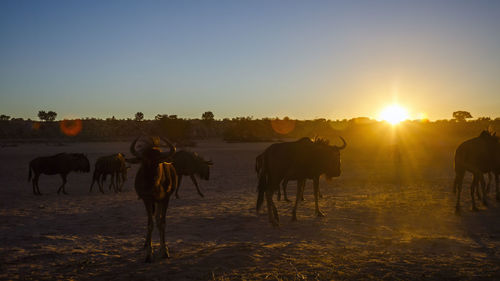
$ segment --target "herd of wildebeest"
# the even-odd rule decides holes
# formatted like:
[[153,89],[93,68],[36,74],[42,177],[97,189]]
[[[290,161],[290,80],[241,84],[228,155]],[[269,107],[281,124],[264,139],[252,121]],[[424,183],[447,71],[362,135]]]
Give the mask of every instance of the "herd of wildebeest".
[[[104,193],[103,184],[107,176],[111,177],[109,189],[120,193],[131,163],[140,165],[135,177],[135,189],[138,196],[144,203],[147,213],[147,230],[144,248],[146,249],[146,262],[152,262],[152,252],[151,236],[155,223],[160,233],[160,247],[159,256],[163,258],[170,256],[165,241],[166,212],[170,197],[174,192],[177,198],[182,176],[190,176],[197,189],[199,195],[203,197],[196,180],[195,175],[205,180],[209,180],[209,168],[213,163],[190,151],[176,151],[176,147],[167,139],[160,137],[143,136],[137,138],[131,143],[130,150],[133,158],[126,158],[120,153],[98,158],[95,164],[90,190],[96,181],[100,191]],[[269,221],[274,227],[279,225],[278,211],[273,201],[273,195],[278,191],[278,201],[281,197],[280,184],[287,202],[286,187],[289,180],[297,181],[296,201],[292,213],[292,220],[296,220],[297,206],[303,197],[305,182],[308,178],[313,180],[313,186],[316,216],[320,217],[324,216],[319,208],[318,199],[321,195],[319,188],[319,179],[321,175],[327,178],[339,177],[341,173],[340,151],[348,145],[341,136],[342,146],[331,145],[328,140],[320,138],[312,139],[305,137],[296,141],[275,143],[266,148],[256,159],[255,169],[258,176],[258,190],[256,210],[258,212],[265,198]],[[470,189],[473,210],[477,210],[475,196],[486,205],[492,174],[495,178],[496,200],[500,201],[499,186],[500,162],[500,140],[495,134],[488,131],[482,131],[479,136],[465,141],[458,146],[455,153],[455,178],[452,189],[457,195],[456,212],[460,213],[460,198],[465,171],[472,173],[473,179]],[[32,183],[34,195],[41,195],[38,183],[40,174],[54,175],[59,174],[63,181],[57,192],[66,194],[65,188],[67,175],[72,171],[81,172],[90,172],[90,164],[88,159],[83,153],[62,153],[51,156],[34,158],[29,164],[29,179]],[[484,174],[488,174],[489,181],[486,185]],[[162,151],[161,147],[168,147],[168,151]]]

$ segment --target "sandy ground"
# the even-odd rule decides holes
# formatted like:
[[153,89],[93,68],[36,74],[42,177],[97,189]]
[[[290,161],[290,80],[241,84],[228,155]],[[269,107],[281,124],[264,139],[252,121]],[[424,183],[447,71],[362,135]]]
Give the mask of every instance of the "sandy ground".
[[[266,147],[268,143],[227,144],[219,141],[201,141],[194,150],[214,161],[210,181],[200,181],[206,198],[200,198],[189,180],[185,179],[180,191],[181,199],[172,198],[167,219],[167,241],[171,255],[171,259],[157,259],[151,264],[143,263],[144,254],[142,249],[146,227],[145,211],[142,202],[138,200],[132,185],[137,167],[132,167],[123,194],[88,192],[92,174],[69,174],[67,188],[69,195],[56,195],[60,180],[58,176],[41,176],[40,186],[43,196],[34,196],[28,180],[28,163],[33,157],[63,152],[86,152],[92,165],[98,156],[118,152],[128,152],[128,143],[76,143],[58,147],[39,143],[0,148],[0,279],[144,280],[317,280],[371,279],[404,280],[467,280],[500,279],[500,206],[490,194],[490,207],[481,206],[479,212],[471,212],[468,188],[464,188],[463,212],[461,216],[454,215],[454,197],[451,191],[453,149],[445,148],[426,156],[404,157],[403,163],[392,163],[387,155],[374,159],[372,152],[349,147],[342,153],[343,173],[341,177],[330,182],[322,181],[320,186],[325,197],[319,202],[326,218],[315,218],[310,181],[306,188],[306,200],[298,209],[298,222],[290,222],[292,203],[277,202],[282,224],[279,229],[271,228],[264,211],[255,215],[256,177],[253,169],[255,156]],[[158,235],[156,229],[153,235],[154,248],[158,249]],[[295,183],[290,183],[289,196],[294,199]],[[401,174],[400,185],[394,175],[395,170]]]

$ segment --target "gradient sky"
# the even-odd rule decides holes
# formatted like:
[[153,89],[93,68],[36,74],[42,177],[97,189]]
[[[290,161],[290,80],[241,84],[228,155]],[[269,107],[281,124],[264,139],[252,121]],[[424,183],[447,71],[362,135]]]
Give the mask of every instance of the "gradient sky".
[[131,118],[140,110],[149,119],[158,114],[174,114],[188,118],[200,117],[205,110],[213,111],[217,119],[240,116],[344,119],[361,116],[376,117],[384,106],[396,100],[408,108],[412,117],[423,111],[431,120],[449,118],[455,110],[468,110],[475,116],[500,117],[500,1],[276,1],[272,0],[260,1],[45,1],[2,0],[0,6],[0,114],[35,119],[38,110],[55,110],[60,118],[70,117]]

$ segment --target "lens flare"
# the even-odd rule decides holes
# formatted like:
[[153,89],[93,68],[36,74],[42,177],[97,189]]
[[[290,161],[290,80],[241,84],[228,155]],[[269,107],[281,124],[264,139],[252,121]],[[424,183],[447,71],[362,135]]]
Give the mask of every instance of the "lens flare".
[[380,113],[380,119],[388,122],[393,125],[395,125],[407,119],[408,119],[409,115],[407,110],[399,105],[395,104],[388,106]]
[[276,119],[271,120],[271,126],[275,132],[279,133],[280,134],[285,135],[293,131],[295,127],[295,121],[287,118],[282,119],[284,120]]
[[62,133],[68,136],[75,136],[79,134],[81,132],[82,128],[82,121],[79,119],[76,119],[72,120],[64,120],[60,121],[60,129]]

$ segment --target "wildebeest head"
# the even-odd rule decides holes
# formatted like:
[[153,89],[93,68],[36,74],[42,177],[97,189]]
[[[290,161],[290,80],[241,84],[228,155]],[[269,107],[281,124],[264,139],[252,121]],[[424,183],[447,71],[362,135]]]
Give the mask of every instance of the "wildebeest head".
[[340,151],[346,147],[346,142],[341,136],[340,138],[344,144],[342,146],[330,145],[328,140],[317,138],[314,140],[314,144],[318,149],[318,154],[316,160],[320,166],[324,169],[325,176],[329,179],[333,177],[338,177],[341,173],[341,168]]
[[485,130],[483,130],[478,137],[487,143],[489,145],[493,145],[497,143],[498,143],[499,139],[496,135],[496,132],[492,132]]
[[88,159],[85,154],[79,153],[72,153],[74,154],[70,154],[72,159],[71,164],[72,162],[73,167],[72,168],[73,171],[82,172],[90,172],[90,163]]
[[[132,143],[130,147],[130,151],[136,158],[127,159],[127,162],[132,163],[142,163],[146,169],[156,169],[157,165],[162,162],[170,161],[176,150],[175,146],[169,141],[163,138],[150,137],[143,141],[142,140],[141,146],[138,150],[136,146],[139,138],[138,136]],[[160,139],[170,148],[170,152],[162,152],[160,146]]]
[[197,173],[200,178],[205,180],[209,180],[210,172],[210,166],[214,164],[213,163],[210,159],[209,161],[205,160],[204,159],[196,154],[196,156],[198,156],[197,161],[198,159],[198,164]]

